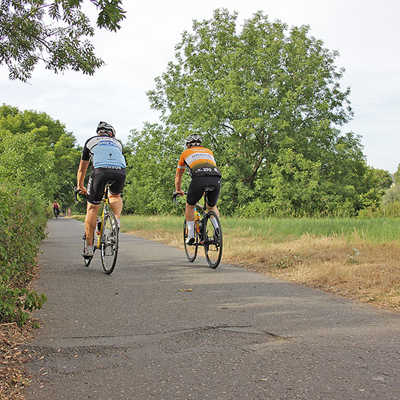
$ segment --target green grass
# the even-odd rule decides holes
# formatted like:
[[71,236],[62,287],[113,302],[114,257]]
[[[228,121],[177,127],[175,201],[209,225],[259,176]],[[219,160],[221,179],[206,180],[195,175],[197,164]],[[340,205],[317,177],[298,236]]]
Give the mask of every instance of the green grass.
[[[249,219],[229,217],[223,217],[221,222],[224,232],[237,236],[248,237],[258,237],[273,242],[281,242],[298,238],[306,234],[314,236],[343,237],[349,240],[357,238],[374,243],[384,243],[400,239],[400,218],[298,218],[281,218]],[[182,229],[183,217],[169,216],[123,216],[121,226],[122,231],[142,230],[147,231],[155,230],[159,231],[178,232]]]
[[126,216],[121,216],[121,231],[125,232],[130,231],[136,230],[147,231],[160,231],[177,232],[181,230],[183,225],[183,217],[171,216],[147,216],[130,215]]

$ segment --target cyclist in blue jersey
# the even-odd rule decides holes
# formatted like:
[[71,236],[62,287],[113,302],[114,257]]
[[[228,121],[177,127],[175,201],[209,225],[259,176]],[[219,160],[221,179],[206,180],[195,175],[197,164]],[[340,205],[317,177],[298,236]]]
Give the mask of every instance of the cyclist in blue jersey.
[[[123,203],[121,195],[125,183],[126,171],[126,162],[122,152],[123,148],[121,142],[115,138],[115,129],[108,123],[101,121],[98,125],[96,131],[97,135],[92,137],[87,140],[84,146],[79,167],[77,174],[77,187],[80,192],[87,195],[87,211],[85,221],[85,231],[87,246],[87,252],[84,256],[93,256],[94,231],[96,227],[97,215],[104,191],[105,185],[111,182],[109,200],[110,204],[119,225],[120,217],[122,211]],[[87,190],[84,185],[84,181],[88,167],[92,161],[93,170],[91,176],[89,177]]]

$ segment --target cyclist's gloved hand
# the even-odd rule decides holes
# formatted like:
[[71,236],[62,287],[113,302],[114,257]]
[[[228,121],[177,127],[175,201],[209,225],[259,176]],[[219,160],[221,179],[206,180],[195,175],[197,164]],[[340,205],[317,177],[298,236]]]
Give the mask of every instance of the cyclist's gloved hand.
[[87,191],[85,187],[83,186],[79,186],[77,189],[79,193],[86,195],[87,195]]

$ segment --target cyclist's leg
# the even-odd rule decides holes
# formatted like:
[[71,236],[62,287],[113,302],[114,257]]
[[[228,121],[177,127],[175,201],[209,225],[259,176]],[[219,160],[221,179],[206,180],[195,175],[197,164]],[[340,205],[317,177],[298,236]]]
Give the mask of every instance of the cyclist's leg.
[[194,218],[194,210],[195,206],[190,204],[186,203],[185,212],[185,217],[187,229],[187,236],[186,243],[189,244],[193,244],[195,240],[195,229],[194,225],[195,223]]
[[208,210],[215,212],[218,217],[219,217],[219,211],[217,207],[218,198],[219,198],[221,178],[212,176],[207,180],[207,186],[215,188],[213,191],[206,192],[206,205]]
[[120,194],[110,194],[109,196],[109,200],[110,206],[117,220],[117,221],[119,225],[119,222],[123,206],[123,202],[122,198]]
[[93,246],[94,232],[96,227],[97,215],[100,204],[102,200],[104,189],[106,182],[104,175],[103,169],[94,169],[92,174],[89,179],[87,189],[88,193],[87,200],[87,212],[85,220],[85,227],[86,241],[89,246]]
[[188,203],[186,203],[185,211],[185,215],[186,221],[194,221],[194,211],[195,205],[192,205]]
[[207,201],[207,209],[208,211],[212,211],[216,213],[215,214],[219,217],[219,211],[217,207],[217,205],[212,206],[211,207],[208,203]]
[[85,227],[86,241],[88,246],[93,246],[94,238],[94,231],[96,227],[97,216],[99,207],[99,204],[94,204],[87,202],[87,211],[85,221]]
[[187,194],[187,199],[185,211],[185,218],[187,223],[188,231],[188,237],[189,239],[194,237],[194,211],[195,205],[201,198],[203,194],[203,190],[201,184],[201,177],[193,177],[189,187]]
[[122,194],[125,182],[125,169],[111,171],[112,177],[112,183],[110,187],[110,191],[109,200],[110,206],[116,218],[119,226],[120,224],[120,217],[122,212],[123,206],[123,201],[121,195]]

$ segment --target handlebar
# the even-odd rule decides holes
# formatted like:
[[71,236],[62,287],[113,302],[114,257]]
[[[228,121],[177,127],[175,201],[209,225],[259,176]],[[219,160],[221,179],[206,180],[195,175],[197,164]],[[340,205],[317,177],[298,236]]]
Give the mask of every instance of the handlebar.
[[[172,198],[173,202],[177,203],[175,202],[177,202],[177,198],[178,196],[182,196],[182,195],[174,191],[173,194]],[[185,195],[188,193],[184,192],[184,196]]]
[[82,193],[78,188],[74,187],[74,196],[76,201],[78,202],[82,201],[82,200],[81,196],[82,197],[85,199],[87,199],[87,194]]

